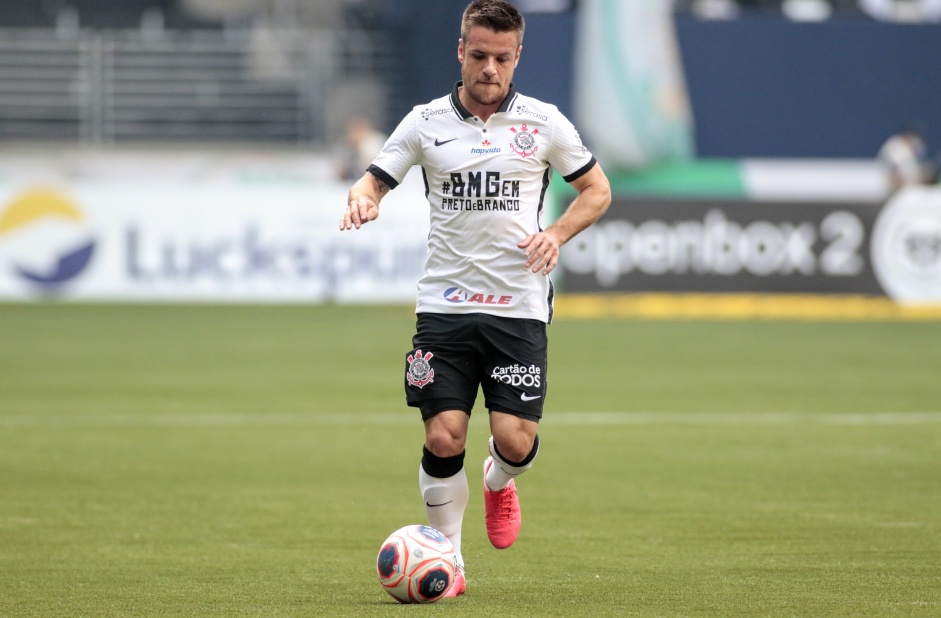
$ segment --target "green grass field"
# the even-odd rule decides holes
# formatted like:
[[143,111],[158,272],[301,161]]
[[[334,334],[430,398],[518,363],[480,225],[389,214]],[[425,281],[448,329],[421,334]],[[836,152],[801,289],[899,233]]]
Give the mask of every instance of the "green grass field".
[[[482,498],[473,492],[463,531],[469,590],[464,597],[428,606],[399,606],[379,588],[373,564],[381,542],[396,527],[425,520],[416,484],[422,434],[417,414],[404,406],[401,383],[414,320],[409,307],[217,307],[48,305],[0,305],[0,616],[646,616],[941,616],[941,322],[671,321],[559,319],[550,329],[549,395],[537,464],[519,483],[525,523],[517,544],[505,552],[491,549],[484,532]],[[486,447],[486,414],[478,407],[472,420],[468,462],[473,491]]]

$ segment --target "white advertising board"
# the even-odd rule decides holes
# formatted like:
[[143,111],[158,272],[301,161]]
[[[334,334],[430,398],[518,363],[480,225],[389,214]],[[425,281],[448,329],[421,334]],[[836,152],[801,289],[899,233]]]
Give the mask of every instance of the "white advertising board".
[[63,182],[0,185],[0,300],[247,302],[406,302],[414,300],[416,283],[424,264],[428,226],[427,204],[420,172],[416,171],[383,201],[380,219],[358,230],[340,232],[339,223],[347,198],[348,184],[330,181],[272,186],[240,186],[225,183],[135,182]]

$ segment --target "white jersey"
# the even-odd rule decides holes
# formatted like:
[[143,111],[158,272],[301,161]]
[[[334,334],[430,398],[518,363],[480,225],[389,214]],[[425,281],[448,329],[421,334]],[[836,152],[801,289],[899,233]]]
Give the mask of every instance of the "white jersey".
[[556,107],[511,91],[500,107],[485,123],[470,113],[458,99],[459,81],[449,95],[415,107],[400,123],[368,170],[394,189],[413,165],[421,165],[430,209],[430,228],[425,272],[418,282],[417,313],[467,313],[480,312],[515,318],[530,318],[548,322],[552,319],[553,287],[548,277],[525,268],[525,252],[516,245],[531,234],[539,232],[544,199],[554,169],[570,183],[595,166],[594,156],[584,147],[573,125]]

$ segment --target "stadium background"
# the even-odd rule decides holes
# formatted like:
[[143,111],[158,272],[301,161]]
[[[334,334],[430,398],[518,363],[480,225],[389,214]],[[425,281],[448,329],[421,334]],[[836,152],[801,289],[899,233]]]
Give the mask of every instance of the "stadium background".
[[[384,226],[343,238],[332,224],[348,183],[335,174],[346,122],[364,116],[387,134],[407,108],[447,91],[457,74],[452,23],[463,1],[214,2],[207,0],[37,2],[9,0],[0,17],[0,300],[293,302],[409,302],[421,264],[425,221],[418,182],[409,182],[384,211]],[[899,13],[897,19],[875,18],[870,4],[681,2],[523,2],[530,24],[516,86],[523,92],[554,102],[571,117],[614,181],[615,203],[603,222],[566,249],[556,281],[562,292],[654,294],[713,294],[777,294],[780,308],[805,295],[826,297],[832,313],[849,297],[855,312],[864,300],[879,314],[916,306],[922,312],[941,301],[941,215],[933,187],[904,198],[893,191],[876,156],[886,138],[912,122],[922,126],[931,156],[941,143],[938,115],[941,82],[931,77],[941,29],[930,13]],[[555,213],[566,204],[565,183],[555,182],[549,197]]]
[[[391,616],[419,611],[478,616],[938,616],[941,611],[939,304],[939,210],[934,185],[893,192],[876,157],[882,141],[907,122],[921,122],[933,154],[938,147],[938,23],[914,20],[921,2],[891,2],[896,17],[876,20],[852,1],[799,2],[698,0],[684,3],[541,0],[526,1],[530,26],[518,78],[519,89],[560,103],[611,174],[616,202],[599,224],[566,248],[550,342],[551,383],[538,465],[519,482],[526,522],[513,549],[493,551],[485,535],[481,496],[471,494],[463,533],[469,592],[456,601],[423,608],[400,607],[379,588],[374,567],[379,544],[394,528],[426,518],[414,484],[421,446],[418,420],[402,403],[402,365],[414,324],[413,303],[427,219],[417,176],[392,193],[378,223],[351,235],[335,231],[349,183],[335,174],[347,117],[366,115],[386,132],[405,109],[449,89],[456,76],[456,16],[464,1],[184,0],[3,0],[0,4],[0,616],[220,616]],[[484,460],[489,432],[480,400],[469,429],[468,462]],[[556,181],[549,194],[556,212],[571,195]]]

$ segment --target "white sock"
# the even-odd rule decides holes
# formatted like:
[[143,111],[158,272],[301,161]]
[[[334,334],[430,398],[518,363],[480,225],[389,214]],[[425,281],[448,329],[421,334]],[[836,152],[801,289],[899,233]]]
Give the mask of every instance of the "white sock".
[[489,448],[493,461],[486,475],[486,483],[491,491],[498,491],[503,489],[508,486],[511,480],[520,475],[531,468],[539,448],[539,439],[537,435],[531,452],[522,463],[515,463],[507,462],[499,453],[495,445],[492,435],[489,441]]
[[466,474],[463,468],[456,474],[447,478],[430,477],[420,465],[419,474],[419,485],[425,507],[429,525],[438,530],[448,537],[454,547],[459,565],[463,568],[464,562],[461,551],[461,533],[464,513],[469,499],[469,489]]

